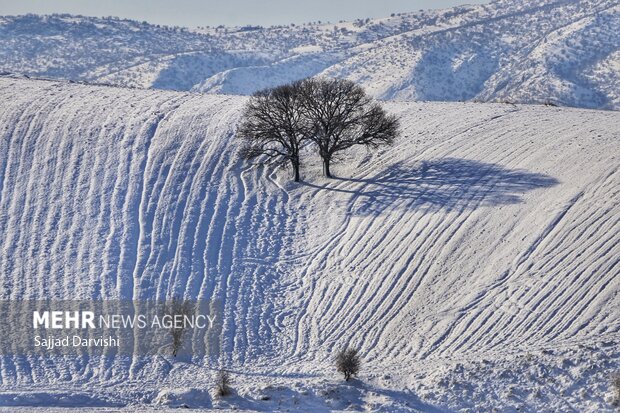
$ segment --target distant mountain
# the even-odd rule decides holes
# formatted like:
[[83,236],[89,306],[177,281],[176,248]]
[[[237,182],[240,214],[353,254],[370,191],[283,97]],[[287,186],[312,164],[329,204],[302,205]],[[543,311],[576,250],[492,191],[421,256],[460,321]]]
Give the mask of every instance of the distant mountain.
[[465,100],[546,103],[593,108],[620,109],[620,3],[616,0],[555,1],[549,0],[498,0],[486,5],[462,6],[444,10],[394,14],[390,17],[334,24],[316,23],[294,26],[185,29],[161,26],[127,20],[64,15],[0,17],[0,71],[39,77],[47,77],[134,87],[197,91],[206,93],[249,94],[259,89],[312,75],[324,75],[349,78],[362,84],[379,98],[401,100]]

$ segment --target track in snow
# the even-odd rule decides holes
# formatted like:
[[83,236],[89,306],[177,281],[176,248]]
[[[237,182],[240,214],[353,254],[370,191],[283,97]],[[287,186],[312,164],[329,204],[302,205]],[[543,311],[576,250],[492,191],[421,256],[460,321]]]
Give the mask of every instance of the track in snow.
[[[286,366],[298,362],[310,367],[328,361],[334,348],[347,344],[359,346],[369,366],[516,351],[617,336],[620,323],[618,307],[620,240],[618,113],[504,105],[421,103],[389,103],[387,108],[403,117],[403,137],[392,147],[374,155],[359,149],[337,168],[338,179],[324,180],[314,159],[304,167],[305,183],[292,185],[286,172],[248,166],[237,159],[234,132],[245,98],[96,87],[0,77],[0,235],[0,271],[3,299],[46,298],[218,298],[224,304],[224,362],[234,366]],[[162,372],[117,358],[101,361],[84,359],[62,364],[2,358],[2,383],[45,382],[55,373],[71,380],[98,378],[117,381],[127,377],[155,377]]]

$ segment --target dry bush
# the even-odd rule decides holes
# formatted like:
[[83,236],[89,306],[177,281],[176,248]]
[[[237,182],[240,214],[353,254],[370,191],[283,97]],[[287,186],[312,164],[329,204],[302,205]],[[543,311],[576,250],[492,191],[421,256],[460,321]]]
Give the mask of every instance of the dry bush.
[[[194,311],[194,306],[190,301],[177,298],[175,298],[166,303],[165,314],[174,318],[176,316],[190,316]],[[168,330],[172,340],[171,346],[172,348],[172,354],[175,358],[183,345],[183,340],[186,328],[183,326],[172,325]]]
[[223,369],[220,369],[217,374],[216,379],[216,396],[223,397],[231,394],[232,392],[231,386],[232,382],[229,372]]
[[337,371],[343,374],[346,381],[350,381],[351,377],[357,375],[360,369],[361,361],[357,350],[352,348],[347,348],[338,352],[335,359]]

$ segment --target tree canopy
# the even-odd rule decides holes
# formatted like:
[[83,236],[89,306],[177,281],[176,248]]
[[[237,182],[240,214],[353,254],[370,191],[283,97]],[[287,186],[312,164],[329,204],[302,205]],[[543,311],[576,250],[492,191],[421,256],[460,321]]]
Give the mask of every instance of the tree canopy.
[[332,176],[330,166],[337,153],[356,145],[364,145],[370,148],[391,144],[399,133],[399,123],[396,116],[387,114],[380,104],[367,95],[363,88],[348,80],[321,78],[309,78],[300,81],[255,93],[248,102],[238,134],[245,141],[240,154],[247,159],[259,158],[266,162],[289,163],[293,169],[295,182],[300,180],[300,151],[304,145],[312,143],[322,160],[324,173],[328,177]]

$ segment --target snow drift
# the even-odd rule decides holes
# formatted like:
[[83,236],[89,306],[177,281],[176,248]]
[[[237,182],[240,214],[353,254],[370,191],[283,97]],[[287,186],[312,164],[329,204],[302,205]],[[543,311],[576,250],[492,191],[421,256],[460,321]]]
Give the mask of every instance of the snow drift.
[[[2,299],[50,298],[79,299],[219,298],[224,304],[223,363],[239,373],[269,371],[269,377],[320,377],[330,371],[332,353],[345,344],[360,348],[367,375],[391,372],[405,389],[443,370],[437,367],[448,360],[501,360],[528,352],[546,352],[581,345],[609,345],[619,339],[620,175],[620,113],[549,107],[462,103],[388,103],[385,107],[402,118],[403,135],[394,146],[376,153],[354,150],[334,171],[339,178],[327,181],[320,176],[320,162],[311,158],[303,167],[304,183],[293,185],[287,171],[251,166],[239,160],[234,132],[246,98],[91,86],[4,77],[0,79],[0,275]],[[0,374],[3,388],[88,383],[159,383],[169,377],[195,384],[198,375],[178,372],[170,361],[115,358],[84,358],[57,361],[1,357]],[[437,388],[426,401],[453,408],[468,399],[447,397],[455,390]],[[198,366],[217,368],[208,360],[193,360]],[[604,358],[613,365],[619,353],[615,350]]]

